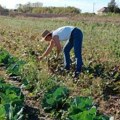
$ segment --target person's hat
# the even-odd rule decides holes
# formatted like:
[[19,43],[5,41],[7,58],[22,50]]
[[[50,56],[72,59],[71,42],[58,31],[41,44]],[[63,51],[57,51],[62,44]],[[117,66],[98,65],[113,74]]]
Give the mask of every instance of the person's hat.
[[42,33],[41,37],[42,35],[42,42],[49,34],[50,36],[51,32],[47,30],[46,30]]

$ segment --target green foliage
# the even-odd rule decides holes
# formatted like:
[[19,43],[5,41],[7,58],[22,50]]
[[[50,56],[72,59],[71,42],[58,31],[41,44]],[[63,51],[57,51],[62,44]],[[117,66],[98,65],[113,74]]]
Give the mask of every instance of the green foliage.
[[115,53],[115,56],[119,58],[120,56],[120,45],[118,40],[116,39],[115,39],[112,41],[111,48],[113,52],[114,55]]
[[18,60],[19,59],[15,57],[11,55],[10,55],[7,62],[6,67],[8,67],[13,64],[15,64]]
[[97,108],[93,105],[93,101],[91,97],[76,97],[72,99],[70,103],[70,108],[68,110],[68,120],[109,120],[109,117],[102,115],[98,115],[97,112]]
[[92,101],[93,103],[93,101],[91,97],[75,97],[77,98],[73,98],[70,104],[71,106],[69,110],[70,110],[70,114],[76,114],[78,112],[82,112],[86,110],[89,110],[93,105]]
[[20,60],[16,62],[15,63],[10,65],[7,69],[7,73],[9,73],[9,74],[18,76],[21,75],[21,70],[25,64],[25,61]]
[[0,50],[0,64],[4,64],[7,68],[8,67],[12,64],[13,64],[19,60],[15,57],[9,54],[9,52],[5,50],[1,49]]
[[109,120],[109,117],[108,117],[104,115],[99,114],[96,107],[95,107],[93,103],[93,99],[90,97],[78,97],[72,98],[70,101],[68,95],[69,97],[68,90],[64,87],[59,87],[57,86],[47,91],[49,92],[45,93],[42,103],[43,108],[48,112],[54,111],[54,115],[59,119],[70,120]]
[[[1,102],[3,99],[3,103],[4,102],[10,103],[12,100],[23,99],[24,99],[24,97],[22,93],[21,92],[20,88],[15,87],[9,84],[4,83],[0,82],[0,92],[2,97],[3,95],[3,98],[1,98]],[[5,100],[6,100],[6,101],[5,102]]]
[[79,14],[80,12],[80,10],[74,7],[40,7],[42,8],[38,7],[40,8],[34,8],[32,11],[32,13],[38,13],[47,14],[45,13],[54,14]]
[[7,64],[8,62],[8,58],[9,60],[10,55],[7,51],[0,49],[0,64]]
[[0,76],[0,83],[5,83],[4,78]]
[[0,104],[0,120],[6,120],[6,112],[4,106],[5,105]]
[[36,81],[36,83],[38,79],[37,76],[37,69],[34,63],[32,62],[30,62],[26,63],[25,61],[21,60],[20,60],[17,58],[11,55],[6,51],[5,50],[1,50],[1,54],[0,58],[1,62],[2,63],[6,66],[7,70],[7,74],[8,72],[10,76],[20,76],[20,79],[21,77],[23,83],[26,87],[26,88],[30,90],[30,89],[34,89],[33,86],[34,88],[36,84],[32,83]]
[[69,91],[66,87],[62,87],[56,86],[52,88],[53,89],[48,90],[47,94],[46,92],[42,101],[42,107],[47,111],[55,110],[59,110],[64,106],[65,102],[69,95]]
[[27,12],[31,13],[42,14],[79,14],[81,12],[78,8],[72,7],[68,6],[70,7],[32,7],[28,6],[30,7],[26,6],[24,6],[20,8],[19,6],[18,11],[20,12],[27,13]]
[[[28,61],[30,56],[28,52],[31,47],[33,51],[38,51],[40,56],[46,47],[46,44],[37,41],[40,39],[39,37],[33,40],[29,39],[35,32],[39,34],[47,28],[50,30],[53,30],[60,26],[69,25],[73,25],[79,27],[83,30],[84,35],[83,48],[83,54],[82,52],[85,68],[81,74],[77,85],[72,83],[72,78],[68,74],[62,75],[57,72],[58,67],[61,68],[61,61],[62,59],[57,62],[53,60],[49,64],[51,68],[54,72],[53,76],[60,79],[59,81],[55,81],[66,85],[73,89],[74,95],[77,94],[85,96],[93,95],[97,100],[102,100],[104,95],[108,97],[109,93],[117,97],[120,85],[116,83],[119,83],[120,75],[120,70],[119,51],[120,39],[119,41],[120,36],[119,31],[120,31],[119,22],[119,15],[112,15],[106,16],[87,16],[89,15],[84,16],[80,15],[74,16],[70,19],[53,19],[55,18],[49,19],[34,19],[36,20],[25,18],[20,19],[16,18],[12,19],[7,17],[0,17],[0,34],[6,40],[2,40],[0,45],[6,49],[11,51],[15,55]],[[26,75],[28,79],[23,82],[29,84],[38,85],[39,91],[38,92],[43,94],[44,90],[46,90],[46,86],[50,87],[54,85],[50,80],[49,83],[47,78],[42,76],[49,76],[50,74],[48,73],[47,66],[44,60],[37,63],[35,62],[36,65],[26,65],[23,73],[25,78]],[[102,110],[106,113],[111,114],[109,108],[110,103],[107,108]],[[112,113],[119,118],[119,116],[117,113],[117,109],[115,106],[114,110],[116,114]],[[100,101],[100,110],[102,105],[103,107],[107,101],[105,103]],[[30,83],[29,80],[31,81],[35,78],[35,83],[34,81]],[[36,80],[39,80],[39,85],[37,84]],[[103,119],[97,115],[99,120]],[[109,81],[113,81],[111,84],[108,84]],[[48,58],[52,58],[51,54]],[[38,72],[39,66],[41,70]],[[38,74],[40,78],[36,77]],[[117,81],[119,82],[114,82],[113,80]],[[58,71],[62,72],[61,69]]]
[[112,13],[120,13],[120,9],[117,5],[115,0],[111,0],[108,4],[108,11]]
[[79,114],[74,114],[69,116],[69,120],[93,120],[96,114],[96,108],[91,108],[91,109],[84,111],[77,113]]
[[26,89],[32,92],[33,92],[35,88],[38,83],[38,73],[36,63],[35,65],[33,61],[26,63],[23,67],[22,65],[22,69],[20,70],[22,81],[23,85],[24,83],[25,89]]
[[6,82],[1,82],[0,80],[0,119],[5,120],[22,120],[23,114],[23,107],[24,97],[22,93],[21,92],[20,88],[17,88],[9,84],[4,83]]

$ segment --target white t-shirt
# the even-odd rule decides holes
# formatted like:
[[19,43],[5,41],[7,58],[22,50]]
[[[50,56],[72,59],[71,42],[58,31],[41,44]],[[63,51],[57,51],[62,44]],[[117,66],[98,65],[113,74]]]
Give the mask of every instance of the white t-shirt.
[[71,33],[74,28],[76,27],[72,26],[64,26],[62,27],[61,27],[57,29],[52,32],[52,37],[55,37],[53,36],[58,35],[59,36],[59,40],[62,41],[64,41],[70,39]]

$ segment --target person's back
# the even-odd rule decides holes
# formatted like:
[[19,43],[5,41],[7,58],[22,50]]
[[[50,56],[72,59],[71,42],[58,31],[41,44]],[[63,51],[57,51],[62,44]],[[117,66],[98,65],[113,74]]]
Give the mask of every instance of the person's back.
[[62,41],[70,39],[71,33],[75,27],[73,26],[65,26],[61,27],[57,29],[52,32],[52,36],[53,38],[56,34],[58,36],[60,41]]

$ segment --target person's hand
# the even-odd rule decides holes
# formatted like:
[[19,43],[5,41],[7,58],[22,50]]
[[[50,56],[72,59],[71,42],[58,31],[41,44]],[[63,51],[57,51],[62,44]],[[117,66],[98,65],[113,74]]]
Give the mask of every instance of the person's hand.
[[37,59],[39,61],[41,61],[43,58],[43,56],[38,56]]

